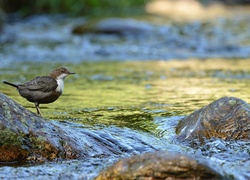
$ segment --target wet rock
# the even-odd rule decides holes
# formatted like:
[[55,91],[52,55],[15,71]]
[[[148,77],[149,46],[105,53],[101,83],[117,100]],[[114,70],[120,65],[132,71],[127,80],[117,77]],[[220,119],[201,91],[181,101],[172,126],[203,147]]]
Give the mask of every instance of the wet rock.
[[1,151],[0,160],[2,162],[19,161],[31,160],[29,161],[39,161],[50,160],[58,158],[74,158],[78,156],[77,149],[75,149],[65,141],[64,135],[60,134],[62,130],[47,120],[27,110],[0,92],[0,149]]
[[146,33],[152,30],[152,26],[146,23],[139,21],[131,19],[115,18],[107,18],[109,19],[104,19],[96,22],[92,22],[92,21],[86,24],[78,26],[73,29],[73,34],[77,34],[94,33],[112,34],[121,35],[131,34],[138,35],[144,33]]
[[36,114],[29,111],[5,95],[1,93],[0,94],[0,162],[13,162],[18,161],[41,162],[49,160],[68,159],[77,159],[97,157],[123,156],[127,154],[136,154],[148,151],[157,150],[143,140],[137,133],[129,131],[123,128],[123,129],[112,127],[100,130],[98,129],[90,129],[84,128],[81,124],[77,124],[63,121],[56,121],[48,120]]
[[196,111],[179,122],[176,131],[178,135],[178,139],[184,140],[185,139],[197,139],[201,140],[205,138],[213,138],[211,137],[220,138],[226,140],[250,140],[250,105],[246,102],[238,98],[232,97],[223,97],[200,109]]
[[121,160],[101,173],[96,179],[97,180],[128,179],[152,180],[155,179],[223,179],[221,172],[218,172],[219,168],[218,167],[216,171],[214,166],[211,166],[209,161],[205,159],[183,154],[172,152],[161,151],[146,153],[145,154],[133,156],[129,158]]

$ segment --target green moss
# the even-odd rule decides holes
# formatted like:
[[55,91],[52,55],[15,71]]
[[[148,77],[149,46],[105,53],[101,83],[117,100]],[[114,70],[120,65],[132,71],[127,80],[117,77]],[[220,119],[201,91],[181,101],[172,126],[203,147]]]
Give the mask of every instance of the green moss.
[[47,142],[47,139],[43,136],[39,136],[35,138],[38,143],[41,142]]
[[233,106],[237,103],[236,100],[230,100],[229,103],[232,107]]
[[30,140],[32,144],[32,148],[34,149],[38,149],[42,151],[44,148],[44,144],[47,143],[46,140],[46,138],[41,136],[35,137],[37,136],[32,136],[34,137],[30,137]]
[[23,134],[18,134],[14,132],[9,129],[6,128],[6,129],[1,130],[0,133],[0,137],[1,141],[0,142],[0,146],[5,145],[11,145],[18,146],[22,146],[23,142],[25,139],[25,135]]

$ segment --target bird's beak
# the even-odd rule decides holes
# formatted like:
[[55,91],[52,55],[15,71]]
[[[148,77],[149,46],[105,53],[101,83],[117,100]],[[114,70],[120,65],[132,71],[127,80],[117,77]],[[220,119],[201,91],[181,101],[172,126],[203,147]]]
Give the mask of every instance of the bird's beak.
[[77,74],[73,72],[69,72],[68,74],[70,75],[71,74]]

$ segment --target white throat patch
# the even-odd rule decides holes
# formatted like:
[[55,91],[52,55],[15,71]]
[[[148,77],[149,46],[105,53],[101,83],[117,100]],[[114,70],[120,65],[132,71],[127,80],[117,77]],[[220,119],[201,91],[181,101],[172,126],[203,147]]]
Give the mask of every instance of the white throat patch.
[[69,74],[62,73],[64,74],[59,75],[56,80],[58,85],[58,87],[56,89],[57,92],[63,93],[64,87],[64,80],[67,76]]
[[64,80],[62,79],[56,79],[58,85],[56,89],[57,92],[63,93],[64,87]]

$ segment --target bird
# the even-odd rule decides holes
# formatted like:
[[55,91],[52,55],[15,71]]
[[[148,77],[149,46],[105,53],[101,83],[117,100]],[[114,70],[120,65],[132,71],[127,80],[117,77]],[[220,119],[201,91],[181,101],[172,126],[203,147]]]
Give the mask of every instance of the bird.
[[57,100],[63,92],[64,88],[64,80],[68,75],[75,74],[75,73],[70,72],[64,67],[59,67],[61,68],[54,69],[49,75],[45,76],[38,76],[31,80],[22,84],[16,84],[5,81],[3,81],[3,83],[15,87],[18,91],[21,96],[29,101],[34,103],[38,115],[42,116],[39,106],[41,104],[46,104],[51,103]]

